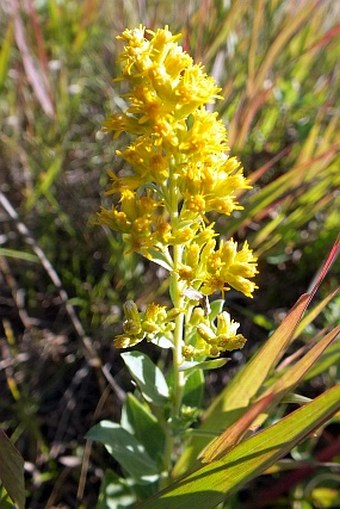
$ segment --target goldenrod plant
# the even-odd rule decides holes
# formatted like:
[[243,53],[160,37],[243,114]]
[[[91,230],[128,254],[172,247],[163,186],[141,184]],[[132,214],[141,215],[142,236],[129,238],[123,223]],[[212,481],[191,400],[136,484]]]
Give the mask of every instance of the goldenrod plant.
[[[39,507],[121,508],[147,500],[150,492],[157,492],[163,507],[175,507],[182,497],[184,507],[206,506],[224,498],[224,508],[289,507],[308,509],[340,505],[335,459],[340,453],[335,418],[300,443],[319,418],[307,416],[325,403],[324,423],[332,412],[328,392],[339,381],[340,348],[334,337],[339,320],[339,297],[335,292],[340,265],[332,267],[315,298],[315,307],[296,325],[319,282],[318,274],[338,234],[339,147],[337,101],[339,10],[334,0],[252,0],[214,1],[66,0],[0,1],[0,394],[0,506]],[[193,307],[191,322],[184,319],[181,375],[185,381],[179,418],[172,419],[174,390],[172,351],[176,324],[182,310],[173,305],[170,284],[174,251],[169,230],[168,256],[159,249],[141,254],[130,246],[134,231],[123,232],[95,225],[100,203],[123,213],[122,190],[102,198],[104,188],[114,190],[107,169],[112,167],[112,178],[139,176],[128,149],[142,133],[122,133],[113,140],[99,128],[112,112],[125,114],[133,86],[124,78],[112,85],[112,78],[121,75],[118,54],[129,41],[117,41],[114,36],[141,23],[154,31],[167,25],[184,36],[176,40],[196,63],[204,62],[205,85],[221,88],[203,112],[217,112],[227,129],[230,162],[240,160],[246,177],[236,193],[229,216],[227,199],[218,201],[219,181],[203,206],[194,180],[179,192],[192,215],[191,194],[204,218],[193,232],[186,226],[179,232],[185,236],[206,229],[213,239],[198,241],[217,254],[234,248],[239,256],[248,244],[258,262],[258,274],[248,282],[257,285],[252,300],[226,280],[226,289],[209,294],[219,281],[192,281],[194,267],[203,279],[212,267],[195,267],[195,249],[192,260],[184,260],[185,249],[197,241],[183,239],[183,266],[177,283],[184,286],[183,304]],[[167,228],[170,221],[158,183],[151,179],[156,189],[136,185],[135,192],[143,204],[157,202],[152,218]],[[107,445],[121,463],[119,467],[102,445],[83,438],[95,423],[101,423],[93,433],[106,432]],[[244,349],[217,353],[227,345],[217,344],[226,330],[241,343],[248,338]],[[266,466],[262,461],[256,437],[267,447]],[[310,407],[306,399],[324,394],[325,399]],[[163,233],[152,224],[151,245]],[[210,467],[225,479],[224,485],[210,475]],[[181,495],[180,477],[191,494]],[[291,306],[308,287],[308,292],[289,313]],[[127,349],[115,348],[120,344],[137,343]],[[153,35],[146,32],[144,45],[151,42]],[[285,450],[277,437],[284,437],[289,454]],[[126,159],[115,154],[112,147],[126,154]],[[187,476],[197,470],[198,482]],[[300,405],[305,414],[291,413]],[[187,133],[194,118],[188,114]],[[219,274],[225,279],[226,265]]]
[[[198,427],[198,421],[202,416],[202,392],[204,385],[204,371],[221,367],[227,362],[226,352],[242,348],[246,341],[228,311],[228,290],[234,289],[251,298],[256,288],[257,260],[246,240],[241,246],[232,238],[223,238],[214,227],[218,215],[228,216],[242,208],[237,199],[240,191],[250,186],[237,159],[229,155],[226,127],[211,107],[220,97],[220,89],[201,64],[197,64],[179,44],[180,35],[173,35],[167,26],[154,31],[141,27],[126,30],[117,38],[125,44],[120,56],[121,74],[114,81],[122,86],[125,107],[107,119],[102,130],[113,133],[114,140],[124,135],[124,146],[115,152],[126,164],[117,172],[110,172],[111,184],[107,194],[113,200],[110,206],[101,208],[98,222],[122,234],[126,252],[138,253],[167,271],[170,304],[149,303],[140,309],[132,299],[125,303],[122,331],[113,341],[117,349],[130,349],[121,355],[136,386],[135,394],[129,393],[123,408],[120,424],[103,420],[89,432],[88,437],[102,442],[120,465],[125,478],[112,473],[106,478],[101,495],[103,505],[110,486],[119,507],[128,507],[136,501],[146,500],[137,508],[185,508],[194,506],[215,507],[241,484],[265,469],[339,408],[339,389],[332,391],[287,417],[280,422],[243,442],[229,452],[257,421],[256,428],[265,421],[270,409],[291,390],[336,336],[338,330],[330,332],[311,352],[278,379],[271,380],[265,391],[263,386],[270,372],[290,343],[295,327],[311,299],[311,294],[304,295],[277,331],[229,386],[215,400],[203,416],[202,424]],[[134,348],[144,341],[170,351],[171,357],[165,373],[144,353]],[[208,442],[227,426],[227,430],[218,438]],[[281,442],[282,433],[286,433],[285,441]],[[178,476],[188,473],[176,482]]]
[[[120,348],[137,345],[144,337],[150,341],[167,340],[173,351],[174,379],[180,393],[185,379],[179,373],[184,359],[190,361],[201,360],[206,357],[218,357],[221,352],[242,347],[245,341],[237,332],[238,325],[231,320],[227,312],[219,313],[212,318],[209,309],[209,297],[216,292],[226,293],[231,287],[251,297],[256,286],[253,279],[257,272],[256,259],[246,243],[240,249],[233,239],[220,239],[208,214],[212,212],[229,215],[240,207],[235,196],[239,190],[249,186],[236,158],[228,156],[226,128],[216,114],[206,110],[206,105],[214,102],[220,90],[214,80],[177,44],[178,36],[173,36],[167,27],[154,32],[141,27],[133,30],[126,30],[120,38],[127,44],[121,56],[122,74],[116,81],[126,79],[130,88],[124,95],[129,105],[124,112],[115,114],[105,123],[104,130],[113,131],[115,138],[124,132],[131,136],[132,140],[125,150],[119,150],[116,154],[129,163],[131,170],[123,171],[121,175],[112,174],[112,184],[109,193],[118,196],[118,204],[100,212],[99,222],[124,234],[127,249],[139,253],[168,270],[170,279],[169,286],[173,307],[169,310],[156,304],[149,305],[140,315],[135,304],[129,301],[125,306],[124,333],[116,338],[115,345]],[[180,400],[176,404],[178,411]]]

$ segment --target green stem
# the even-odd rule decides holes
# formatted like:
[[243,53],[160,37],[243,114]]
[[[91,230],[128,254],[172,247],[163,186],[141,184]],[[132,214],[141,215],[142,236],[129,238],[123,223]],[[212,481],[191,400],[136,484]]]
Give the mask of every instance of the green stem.
[[[180,371],[180,367],[183,361],[182,351],[183,345],[184,321],[184,311],[177,316],[176,320],[174,334],[173,363],[174,383],[173,406],[173,417],[178,418],[180,413],[180,408],[182,400],[184,385],[184,372]],[[183,295],[181,295],[181,291],[179,285],[179,279],[178,272],[173,272],[173,291],[174,307],[181,309],[183,306]],[[182,246],[174,246],[174,267],[176,271],[176,258],[181,259],[182,255]]]
[[[173,389],[171,407],[171,413],[166,432],[166,436],[164,454],[164,465],[166,473],[166,477],[162,479],[160,487],[164,488],[171,482],[172,459],[172,455],[176,439],[173,429],[173,424],[179,421],[185,379],[184,378],[184,372],[180,371],[180,367],[183,359],[182,354],[183,339],[184,319],[184,312],[181,312],[176,318],[174,334],[173,361]],[[183,303],[183,298],[180,291],[178,274],[174,271],[171,276],[173,293],[173,301],[174,307],[182,308]],[[174,247],[174,267],[176,267],[176,259],[181,256],[181,246]]]
[[[184,326],[184,318],[185,314],[183,310],[176,318],[173,339],[174,344],[173,349],[173,389],[171,405],[171,412],[167,430],[164,454],[164,465],[167,475],[161,482],[161,488],[167,486],[171,480],[170,475],[172,467],[172,455],[175,443],[176,437],[173,430],[173,424],[177,422],[180,416],[180,412],[185,381],[184,374],[180,369],[183,359],[182,353]],[[183,250],[183,245],[175,245],[173,248],[173,270],[170,276],[170,281],[171,295],[174,307],[182,310],[184,302],[184,297],[182,293],[181,288],[178,271],[182,260]],[[173,171],[170,171],[169,184],[169,212],[173,235],[175,235],[178,228],[178,192],[176,178]]]

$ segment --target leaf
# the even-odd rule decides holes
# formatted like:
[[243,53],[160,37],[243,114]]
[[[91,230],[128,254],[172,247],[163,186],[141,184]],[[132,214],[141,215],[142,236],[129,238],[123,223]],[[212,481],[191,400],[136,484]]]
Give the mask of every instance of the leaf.
[[[264,396],[269,395],[274,393],[275,396],[269,406],[274,404],[281,400],[285,395],[289,394],[304,377],[333,341],[338,337],[340,330],[340,326],[330,332],[315,345],[294,365],[288,368],[274,384],[262,395]],[[254,429],[259,427],[265,420],[269,414],[269,407],[268,407],[267,411],[259,416],[253,424]]]
[[203,507],[207,509],[212,509],[225,500],[226,496],[233,494],[249,481],[259,475],[280,458],[289,452],[293,447],[304,439],[315,429],[319,427],[340,409],[340,385],[334,387],[303,407],[293,412],[273,425],[237,445],[220,459],[202,467],[175,482],[170,486],[153,497],[136,506],[136,509],[187,509],[191,507]]
[[[145,448],[150,457],[156,460],[157,457],[162,457],[164,446],[164,434],[156,418],[151,413],[149,407],[144,403],[142,403],[132,394],[128,392],[125,404],[125,414],[127,422],[131,429],[133,434]],[[122,426],[129,431],[124,425],[122,421],[121,422]]]
[[156,249],[149,249],[149,253],[151,256],[152,261],[165,269],[170,272],[172,271],[173,262],[169,253],[168,250],[163,252],[155,250]]
[[306,374],[312,367],[332,342],[339,336],[340,330],[340,325],[331,331],[316,344],[294,365],[287,369],[279,379],[268,389],[268,393],[274,391],[279,394],[285,393],[294,389],[295,386],[304,378]]
[[0,248],[0,256],[6,257],[10,257],[16,259],[22,260],[33,263],[39,263],[39,260],[37,256],[28,252],[15,250],[15,249]]
[[8,25],[4,38],[1,45],[0,52],[0,89],[2,88],[8,75],[8,68],[10,56],[13,40],[13,22],[11,21]]
[[34,190],[29,198],[26,205],[30,208],[34,206],[37,202],[41,195],[48,195],[51,188],[61,172],[63,168],[62,164],[64,156],[61,152],[54,157],[49,166],[45,172],[41,173],[40,178],[40,182],[38,186]]
[[198,369],[186,376],[182,404],[192,407],[201,408],[204,390],[204,376],[202,370]]
[[340,366],[340,341],[338,340],[327,349],[313,367],[304,378],[305,381],[309,380],[319,375],[327,370],[332,366]]
[[112,470],[106,469],[101,485],[96,509],[121,509],[131,507],[135,499],[131,492],[131,489],[125,479],[119,478]]
[[130,352],[122,353],[121,356],[129,371],[131,376],[136,382],[146,401],[161,406],[169,399],[169,390],[164,375],[158,367],[154,365],[148,356],[138,351],[132,351]]
[[220,29],[214,33],[214,37],[210,44],[204,57],[204,61],[209,61],[217,52],[221,44],[225,44],[226,39],[230,33],[237,20],[241,18],[243,14],[249,7],[249,0],[234,0],[232,7],[227,12],[224,18],[220,19],[217,25]]
[[[249,404],[252,397],[256,394],[263,383],[272,367],[276,365],[282,354],[289,344],[292,334],[308,303],[310,298],[309,294],[304,294],[297,302],[290,312],[285,318],[279,327],[255,355],[234,378],[228,386],[216,397],[211,405],[206,412],[201,425],[200,430],[219,433],[221,429],[230,425],[234,422],[243,414],[244,410]],[[183,474],[189,466],[197,457],[202,448],[206,446],[208,441],[207,437],[203,436],[195,436],[189,443],[174,468],[174,477]]]
[[296,364],[285,371],[284,373],[261,397],[243,416],[223,433],[208,445],[200,456],[205,462],[210,461],[225,452],[236,443],[244,432],[252,425],[253,430],[258,428],[266,419],[270,408],[279,401],[295,387],[325,350],[334,340],[338,335],[340,331],[340,326],[328,334],[321,340],[301,359]]
[[240,438],[245,431],[247,430],[258,415],[265,410],[274,398],[276,394],[272,393],[262,398],[258,401],[235,423],[230,427],[229,427],[218,437],[210,442],[206,448],[200,453],[199,458],[203,463],[208,463],[216,459],[227,452]]
[[139,483],[148,483],[157,479],[158,475],[158,469],[156,464],[147,453],[144,447],[133,435],[122,428],[122,426],[116,423],[104,420],[99,423],[90,429],[86,436],[87,439],[98,441],[104,445],[108,451],[129,475]]
[[319,303],[310,310],[299,323],[294,334],[294,338],[298,337],[302,332],[321,312],[328,304],[332,299],[336,297],[339,292],[339,289],[336,289],[328,295]]
[[303,314],[334,260],[339,250],[339,239],[337,239],[332,248],[326,261],[321,267],[310,292],[301,296],[277,329],[260,349],[240,371],[231,382],[215,399],[204,415],[199,431],[204,431],[201,435],[193,436],[175,466],[173,473],[175,477],[183,474],[196,459],[199,453],[208,443],[206,432],[217,433],[234,423],[245,411],[251,400],[258,392],[270,372],[276,365],[294,338],[294,332]]
[[224,299],[216,299],[210,303],[211,311],[209,315],[210,320],[213,321],[216,317],[216,316],[222,312],[225,301]]
[[198,362],[192,361],[186,361],[182,363],[179,369],[179,371],[185,371],[186,373],[197,369],[207,370],[216,369],[224,366],[230,359],[228,358],[220,358],[218,359],[213,359],[205,361]]
[[173,343],[167,338],[164,336],[159,336],[161,337],[156,337],[150,340],[151,343],[154,344],[160,348],[165,349],[169,349],[173,347]]
[[51,98],[50,93],[43,74],[41,68],[37,66],[26,40],[26,30],[22,18],[21,18],[19,9],[14,9],[14,28],[15,26],[14,34],[16,43],[21,55],[27,79],[34,91],[36,97],[45,114],[51,118],[55,118],[55,110]]
[[4,431],[0,429],[0,479],[10,497],[17,505],[19,509],[24,509],[25,505],[25,494],[24,471],[24,460],[18,451],[6,435]]
[[313,0],[304,4],[303,7],[295,12],[295,16],[288,16],[281,28],[278,32],[275,39],[273,40],[261,65],[257,71],[253,92],[253,96],[255,96],[261,88],[267,76],[269,71],[273,66],[278,56],[289,42],[289,41],[304,23],[317,7],[317,0]]

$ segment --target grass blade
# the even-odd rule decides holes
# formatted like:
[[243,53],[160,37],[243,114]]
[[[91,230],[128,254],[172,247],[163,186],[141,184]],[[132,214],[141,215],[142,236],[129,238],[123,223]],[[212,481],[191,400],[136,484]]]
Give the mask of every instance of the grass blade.
[[295,445],[303,440],[306,436],[333,416],[340,408],[340,385],[334,387],[317,398],[263,431],[253,436],[236,446],[218,461],[214,461],[177,481],[173,485],[137,506],[136,509],[186,509],[190,507],[203,507],[207,509],[211,509],[215,507],[247,482],[261,473],[280,458],[289,452]]
[[[256,395],[270,372],[277,364],[289,345],[294,339],[294,332],[303,314],[326,274],[335,259],[339,249],[339,239],[334,245],[326,261],[321,268],[309,293],[302,295],[278,328],[262,347],[234,378],[230,384],[215,399],[204,415],[200,430],[218,433],[235,422],[244,412],[252,398]],[[196,459],[202,448],[206,446],[209,439],[203,436],[196,436],[189,443],[174,468],[174,477],[183,474]]]
[[24,465],[24,460],[12,443],[6,435],[3,430],[0,430],[0,479],[6,490],[11,498],[17,505],[19,509],[24,509],[25,505]]

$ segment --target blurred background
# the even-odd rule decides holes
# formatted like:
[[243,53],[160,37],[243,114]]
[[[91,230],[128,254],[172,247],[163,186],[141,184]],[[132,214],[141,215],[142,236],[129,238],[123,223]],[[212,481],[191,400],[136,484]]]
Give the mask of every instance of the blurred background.
[[[141,306],[153,300],[167,302],[165,275],[156,267],[131,254],[124,254],[120,236],[95,224],[97,210],[107,199],[104,194],[108,181],[107,171],[122,164],[113,154],[118,145],[100,131],[103,120],[122,104],[111,82],[118,72],[117,57],[122,46],[114,38],[126,27],[144,25],[154,30],[167,24],[173,33],[182,32],[184,48],[216,78],[224,98],[215,105],[228,128],[231,153],[239,157],[254,188],[239,197],[246,208],[231,218],[217,219],[221,234],[248,241],[259,257],[258,291],[252,301],[230,291],[227,297],[227,307],[240,323],[248,342],[244,351],[235,353],[226,368],[207,377],[207,403],[255,348],[266,338],[301,294],[307,290],[338,235],[339,223],[339,163],[337,139],[338,119],[340,3],[330,0],[204,0],[200,1],[134,0],[0,0],[0,424],[24,456],[29,509],[95,507],[103,472],[114,460],[99,446],[90,446],[83,437],[92,425],[104,418],[117,419],[125,391],[132,388],[111,341],[119,329],[122,302],[131,297]],[[333,301],[303,335],[305,341],[339,320],[337,303]],[[334,382],[331,370],[306,387],[306,394],[316,394]],[[340,264],[336,264],[323,284],[318,299],[325,297],[336,287]]]

